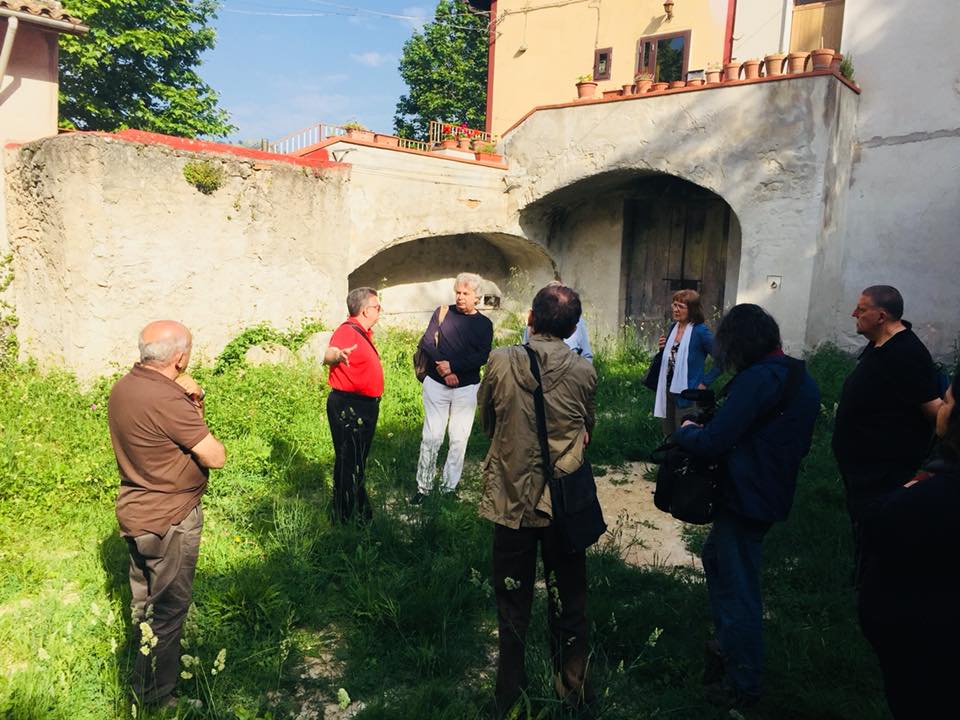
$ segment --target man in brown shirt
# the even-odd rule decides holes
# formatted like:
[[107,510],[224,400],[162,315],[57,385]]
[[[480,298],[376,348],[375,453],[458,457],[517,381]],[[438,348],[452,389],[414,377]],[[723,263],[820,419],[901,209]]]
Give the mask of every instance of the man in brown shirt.
[[148,323],[139,336],[140,361],[112,387],[108,408],[109,426],[121,481],[116,506],[117,520],[130,552],[129,576],[132,593],[132,613],[138,650],[131,683],[137,702],[149,705],[176,703],[174,691],[179,671],[180,634],[189,607],[203,521],[200,500],[207,487],[208,468],[221,468],[225,461],[225,448],[210,432],[203,419],[204,390],[186,373],[193,340],[188,328],[172,320]]

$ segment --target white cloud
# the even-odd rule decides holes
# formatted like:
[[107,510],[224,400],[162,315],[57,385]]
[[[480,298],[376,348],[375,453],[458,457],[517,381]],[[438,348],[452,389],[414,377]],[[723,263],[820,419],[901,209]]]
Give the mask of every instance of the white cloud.
[[386,63],[392,59],[390,55],[385,54],[374,51],[367,51],[362,53],[351,53],[350,58],[356,62],[369,67],[378,67]]

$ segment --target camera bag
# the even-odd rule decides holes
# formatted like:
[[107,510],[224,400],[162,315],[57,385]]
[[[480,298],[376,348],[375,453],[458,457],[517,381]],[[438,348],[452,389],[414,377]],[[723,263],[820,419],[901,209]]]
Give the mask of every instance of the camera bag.
[[536,353],[527,345],[523,345],[530,359],[531,371],[538,384],[534,397],[538,433],[543,461],[543,474],[551,493],[552,524],[557,528],[569,553],[582,552],[595,543],[607,529],[597,495],[596,484],[590,464],[586,461],[574,472],[558,478],[553,471],[553,465],[550,460],[543,390]]

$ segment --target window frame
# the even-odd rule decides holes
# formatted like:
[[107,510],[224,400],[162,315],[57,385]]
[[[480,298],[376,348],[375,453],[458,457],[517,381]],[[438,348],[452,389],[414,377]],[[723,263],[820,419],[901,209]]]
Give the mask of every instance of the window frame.
[[[612,71],[613,47],[595,49],[595,52],[592,77],[594,81],[610,80]],[[601,54],[607,54],[607,64],[605,73],[599,73],[600,58]]]
[[[651,65],[654,70],[656,69],[657,44],[661,41],[676,38],[683,38],[684,45],[680,79],[684,80],[689,69],[689,58],[692,30],[688,29],[680,31],[643,36],[637,40],[635,69],[634,76],[647,72],[647,66],[643,66],[643,53],[645,44],[652,43]],[[655,72],[653,72],[654,80],[657,81]]]

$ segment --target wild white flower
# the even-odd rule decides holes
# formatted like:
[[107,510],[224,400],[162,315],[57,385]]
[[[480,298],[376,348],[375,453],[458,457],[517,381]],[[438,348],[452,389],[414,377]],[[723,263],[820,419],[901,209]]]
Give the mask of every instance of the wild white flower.
[[111,649],[111,653],[115,654],[117,650],[118,646],[118,644],[116,638],[111,638],[110,647]]
[[38,648],[37,655],[40,661],[46,661],[50,659],[50,657],[46,650],[42,646]]
[[189,671],[183,670],[185,671],[181,671],[180,675],[181,679],[187,680],[192,679],[193,675]]
[[139,650],[142,655],[147,656],[150,654],[150,647],[147,645],[142,645]]
[[196,658],[188,654],[183,654],[180,658],[181,664],[186,668],[193,667],[196,663]]
[[352,702],[350,697],[347,691],[343,688],[339,688],[337,692],[337,697],[339,708],[344,711]]
[[225,667],[226,657],[226,648],[221,648],[214,662],[213,668],[211,672],[215,675],[223,671]]

